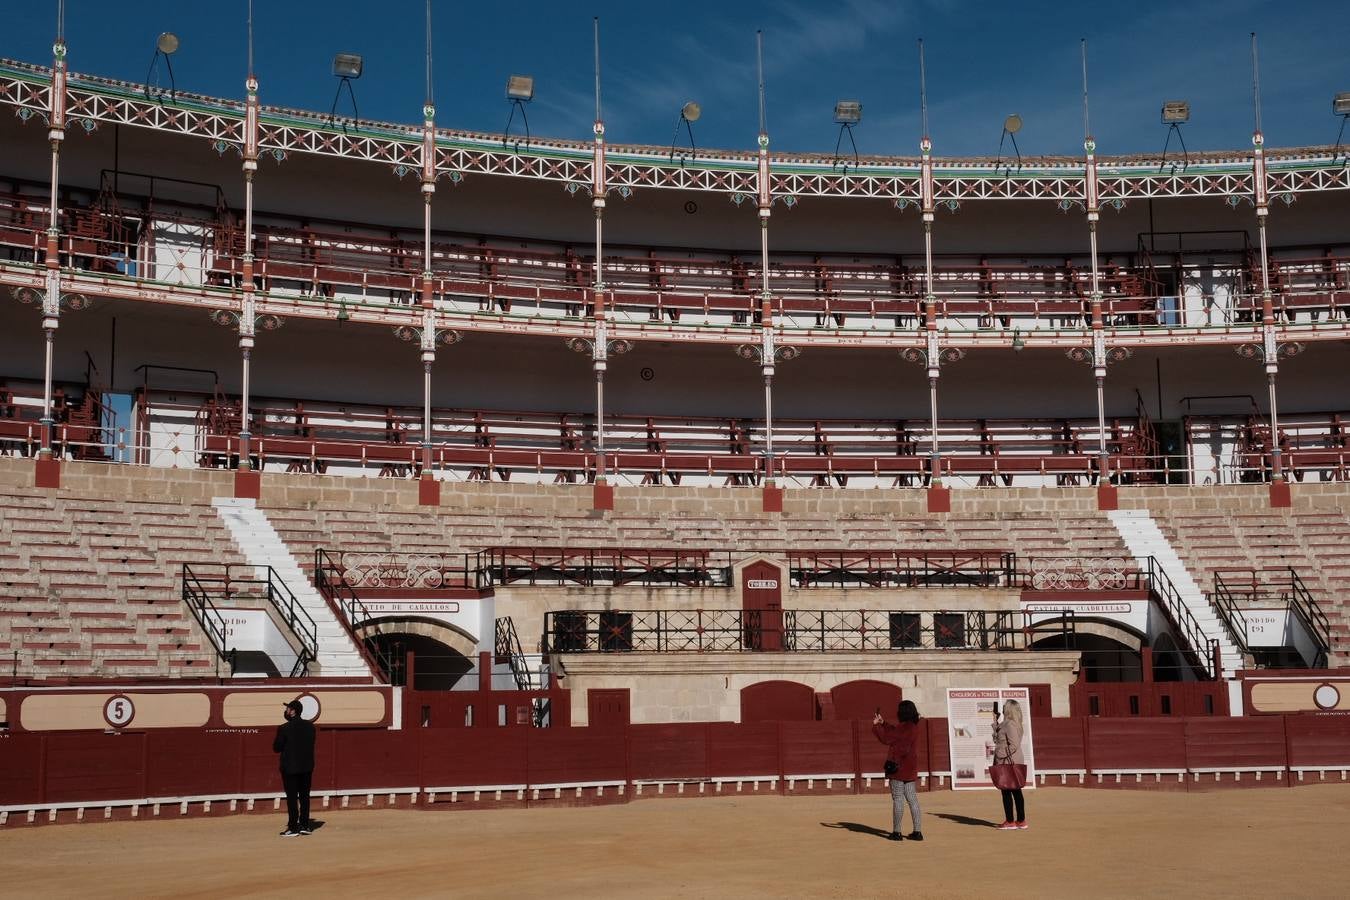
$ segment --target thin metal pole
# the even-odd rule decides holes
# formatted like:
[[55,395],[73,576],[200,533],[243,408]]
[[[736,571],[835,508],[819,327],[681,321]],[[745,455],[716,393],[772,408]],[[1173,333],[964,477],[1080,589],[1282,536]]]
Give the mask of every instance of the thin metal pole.
[[592,202],[595,219],[595,277],[593,289],[593,321],[592,355],[596,386],[596,484],[606,484],[606,459],[604,413],[604,376],[607,368],[608,338],[605,318],[603,252],[603,215],[606,203],[604,160],[604,125],[601,117],[599,20],[596,16],[593,21],[595,101],[596,119],[593,127],[594,141]]
[[770,283],[768,226],[771,214],[771,200],[768,157],[769,137],[767,133],[766,98],[762,51],[763,43],[763,31],[756,31],[756,52],[758,83],[759,133],[758,137],[759,153],[758,167],[759,191],[758,215],[760,226],[761,262],[761,331],[760,360],[765,389],[765,486],[772,486],[774,481],[774,467],[772,385],[776,356]]

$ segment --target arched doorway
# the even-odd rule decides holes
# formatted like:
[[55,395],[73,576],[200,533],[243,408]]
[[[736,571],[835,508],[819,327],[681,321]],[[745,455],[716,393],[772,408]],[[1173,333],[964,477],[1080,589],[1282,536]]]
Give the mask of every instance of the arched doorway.
[[[476,663],[476,643],[471,636],[452,626],[440,622],[411,618],[389,619],[375,619],[357,628],[356,632],[369,648],[385,655],[395,662],[394,670],[397,682],[417,690],[448,690],[477,686],[463,684],[467,675],[474,670]],[[406,684],[406,676],[403,672],[403,662],[410,651],[414,656],[412,684]]]
[[898,703],[902,698],[902,689],[893,684],[874,680],[855,680],[834,687],[830,691],[835,720],[858,720],[870,723],[878,710],[890,722],[896,721]]
[[813,721],[817,719],[815,693],[810,686],[793,682],[778,680],[757,683],[743,688],[740,693],[741,703],[741,722],[778,721]]
[[1075,635],[1054,635],[1032,643],[1032,650],[1076,650],[1081,654],[1080,681],[1088,683],[1136,683],[1143,680],[1142,657],[1140,649],[1143,645],[1142,636],[1117,622],[1079,619],[1075,624]]

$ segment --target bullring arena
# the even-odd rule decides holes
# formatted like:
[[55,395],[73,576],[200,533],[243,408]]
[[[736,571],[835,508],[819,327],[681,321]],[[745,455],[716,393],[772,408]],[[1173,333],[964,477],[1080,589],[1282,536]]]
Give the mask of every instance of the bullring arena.
[[[1339,147],[1273,147],[1190,154],[1183,167],[1135,156],[1029,157],[1012,163],[939,156],[925,134],[912,158],[777,153],[762,118],[755,152],[608,143],[598,92],[592,142],[448,130],[428,95],[421,125],[405,126],[268,106],[252,71],[241,102],[73,71],[60,27],[49,67],[0,58],[0,835],[6,892],[265,895],[298,878],[313,892],[552,896],[1198,896],[1343,896],[1338,824],[1350,814],[1350,486],[1350,243],[1345,230],[1350,173]],[[926,841],[889,842],[889,793],[870,720],[908,699],[922,711],[916,748]],[[312,835],[278,842],[285,806],[272,735],[289,700],[318,728]],[[1028,710],[1029,829],[1000,833],[988,707],[1016,698]]]

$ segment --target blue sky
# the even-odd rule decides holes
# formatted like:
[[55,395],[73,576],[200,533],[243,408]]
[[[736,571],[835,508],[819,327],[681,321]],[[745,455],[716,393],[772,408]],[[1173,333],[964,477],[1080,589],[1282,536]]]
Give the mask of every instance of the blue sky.
[[[939,155],[993,155],[1005,115],[1017,111],[1026,122],[1018,140],[1024,154],[1081,154],[1082,131],[1079,38],[1088,38],[1092,126],[1101,153],[1159,152],[1166,134],[1158,115],[1163,99],[1188,99],[1193,111],[1184,139],[1191,150],[1248,147],[1253,126],[1249,31],[1259,35],[1264,128],[1269,146],[1330,144],[1340,123],[1330,112],[1331,95],[1350,88],[1350,54],[1344,50],[1344,5],[1323,0],[1268,2],[1237,0],[1129,4],[1024,2],[979,3],[956,0],[721,0],[655,4],[631,2],[433,2],[436,106],[442,127],[500,132],[507,122],[504,82],[513,71],[536,76],[536,98],[527,110],[534,135],[588,139],[593,111],[592,16],[601,17],[604,117],[611,141],[670,145],[682,102],[696,98],[704,111],[694,130],[699,147],[752,149],[757,129],[754,31],[764,29],[769,133],[775,150],[832,150],[838,133],[831,116],[835,99],[861,99],[865,117],[854,133],[861,153],[913,154],[920,135],[916,38],[926,39],[931,132]],[[255,52],[264,103],[328,111],[336,89],[330,59],[337,50],[363,53],[367,68],[355,87],[362,118],[419,122],[424,90],[424,0],[255,0]],[[240,98],[245,71],[245,0],[68,0],[67,37],[73,70],[143,82],[159,31],[177,32],[182,46],[173,59],[179,89]],[[15,1],[6,12],[0,56],[47,64],[54,30],[56,0]]]

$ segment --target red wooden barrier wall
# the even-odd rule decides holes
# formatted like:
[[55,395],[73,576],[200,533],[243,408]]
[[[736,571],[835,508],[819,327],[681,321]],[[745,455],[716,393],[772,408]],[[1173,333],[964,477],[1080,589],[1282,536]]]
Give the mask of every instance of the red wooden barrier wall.
[[[322,730],[318,746],[313,790],[359,793],[463,787],[563,785],[838,775],[858,777],[879,772],[886,751],[863,722],[784,722],[637,725],[618,730],[503,728],[412,728],[400,731]],[[270,734],[159,730],[136,733],[77,732],[0,735],[0,806],[103,803],[158,798],[278,794],[281,787]],[[1038,719],[1033,728],[1039,769],[1134,772],[1303,768],[1350,769],[1350,717],[1302,715],[1242,718]],[[924,720],[918,746],[920,772],[945,772],[949,766],[945,719]]]

